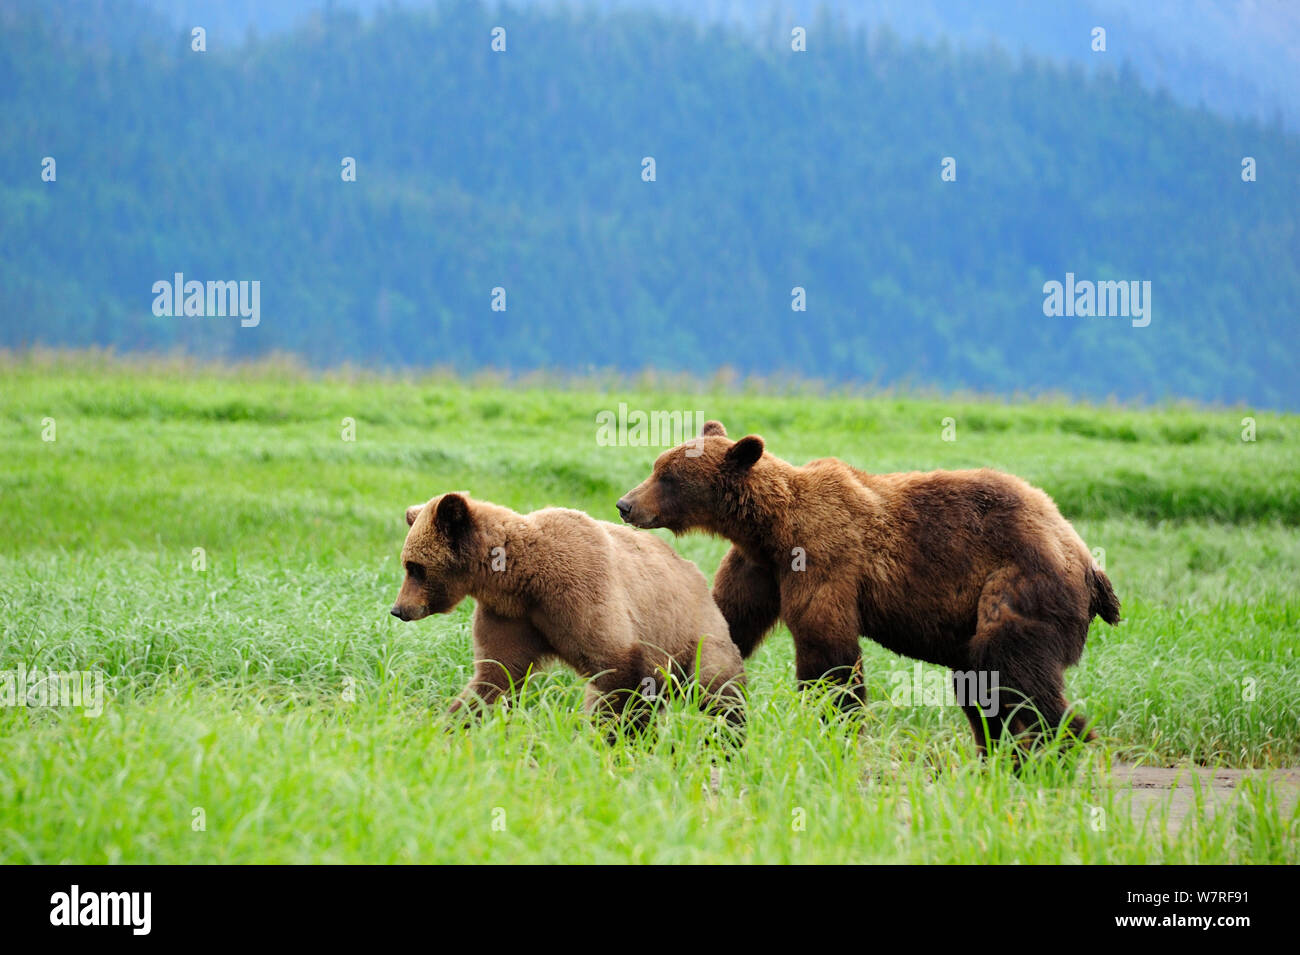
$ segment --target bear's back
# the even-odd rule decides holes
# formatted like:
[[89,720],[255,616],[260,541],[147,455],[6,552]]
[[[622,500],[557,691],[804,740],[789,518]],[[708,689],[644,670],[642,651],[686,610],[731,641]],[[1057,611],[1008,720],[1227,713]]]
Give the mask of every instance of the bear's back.
[[565,508],[546,508],[527,515],[526,519],[533,525],[541,542],[566,552],[565,557],[572,559],[576,552],[586,552],[592,558],[607,562],[609,572],[617,577],[628,577],[631,582],[644,581],[693,590],[707,592],[707,581],[696,565],[680,556],[670,544],[651,533],[596,519],[581,511]]
[[652,533],[595,519],[580,511],[551,507],[528,516],[545,541],[558,545],[562,539],[566,551],[583,546],[587,551],[582,560],[600,560],[599,574],[605,575],[604,599],[618,603],[617,611],[629,621],[637,639],[673,654],[690,653],[701,635],[706,632],[729,639],[726,623],[712,598],[707,579],[695,564],[679,555],[671,545]]
[[[965,542],[972,553],[983,550],[992,561],[1020,558],[1031,552],[1061,569],[1077,567],[1090,556],[1081,538],[1045,492],[1015,475],[987,468],[962,470],[896,473],[872,475],[872,485],[892,507],[922,531],[932,549],[941,550],[941,541]],[[971,548],[969,534],[977,537],[980,546]]]

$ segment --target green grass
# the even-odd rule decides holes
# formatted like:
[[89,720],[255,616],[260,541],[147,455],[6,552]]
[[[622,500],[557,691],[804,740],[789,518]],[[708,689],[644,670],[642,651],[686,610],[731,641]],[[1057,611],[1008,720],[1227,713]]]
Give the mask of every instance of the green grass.
[[[1199,803],[1178,823],[1169,804],[1145,814],[1108,773],[1117,761],[1268,769],[1300,764],[1300,418],[1239,409],[1089,407],[1061,402],[863,396],[679,381],[476,382],[306,375],[285,364],[229,368],[30,354],[0,364],[0,669],[101,670],[107,685],[104,712],[0,707],[0,862],[621,861],[1290,862],[1300,861],[1300,817],[1292,791],[1260,774],[1216,812]],[[913,665],[864,640],[871,703],[860,722],[843,723],[795,693],[790,636],[780,629],[750,661],[750,738],[738,756],[717,762],[706,721],[683,705],[668,708],[653,739],[608,745],[580,714],[582,682],[564,669],[539,675],[518,705],[470,731],[448,732],[438,715],[468,676],[470,600],[451,615],[405,625],[391,618],[406,505],[454,488],[522,510],[565,504],[614,520],[614,500],[646,474],[658,448],[598,446],[595,414],[625,401],[631,408],[696,410],[724,420],[732,434],[760,432],[773,452],[795,462],[832,454],[870,471],[993,465],[1045,487],[1104,561],[1125,608],[1120,628],[1095,624],[1082,664],[1070,672],[1069,687],[1103,737],[1077,761],[1040,760],[1020,775],[977,759],[964,720],[953,706],[892,706],[893,675]],[[706,537],[666,538],[711,576],[727,544]],[[1241,441],[1244,416],[1255,418],[1257,441]],[[941,440],[944,417],[956,419],[957,441]],[[343,418],[356,420],[356,441],[342,441]],[[43,418],[54,418],[56,441],[42,441]]]

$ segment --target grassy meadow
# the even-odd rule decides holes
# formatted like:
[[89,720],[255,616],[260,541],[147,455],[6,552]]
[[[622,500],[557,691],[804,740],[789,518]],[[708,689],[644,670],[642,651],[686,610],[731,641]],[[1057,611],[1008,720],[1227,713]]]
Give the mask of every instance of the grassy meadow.
[[[1068,862],[1300,862],[1300,809],[1268,771],[1300,763],[1300,417],[1236,409],[1094,407],[1063,402],[849,395],[711,381],[385,379],[341,372],[317,377],[275,362],[231,367],[73,355],[0,355],[0,667],[103,673],[104,711],[0,706],[0,863],[115,862]],[[731,434],[762,433],[770,451],[795,463],[830,454],[871,471],[989,466],[1017,473],[1048,491],[1092,548],[1100,548],[1126,618],[1117,629],[1095,622],[1081,665],[1069,672],[1069,694],[1096,723],[1101,739],[1077,760],[1037,759],[1016,776],[1002,759],[981,764],[959,709],[942,705],[896,705],[895,687],[913,677],[913,664],[864,640],[871,704],[859,720],[840,719],[795,691],[791,638],[780,628],[749,663],[749,735],[743,750],[725,761],[706,742],[708,722],[682,704],[668,708],[653,739],[606,744],[581,713],[582,681],[563,668],[538,675],[519,702],[470,730],[448,732],[440,713],[470,672],[470,600],[450,615],[404,625],[387,613],[399,585],[404,506],[456,488],[522,511],[563,504],[615,521],[614,500],[644,477],[660,448],[599,445],[595,415],[625,402],[632,409],[695,410],[723,419]],[[1138,805],[1113,769],[1132,764],[1253,769],[1224,804],[1197,789],[1184,816],[1162,799]],[[663,535],[711,576],[727,546],[717,539]],[[1255,441],[1243,441],[1244,417],[1254,418]]]

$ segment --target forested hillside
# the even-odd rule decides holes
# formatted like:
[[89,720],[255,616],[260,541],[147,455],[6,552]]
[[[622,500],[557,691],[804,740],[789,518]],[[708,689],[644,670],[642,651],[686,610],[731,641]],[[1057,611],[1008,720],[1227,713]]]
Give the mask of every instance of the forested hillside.
[[[1228,116],[1280,117],[1293,132],[1300,127],[1300,5],[1288,2],[1260,3],[1249,0],[1074,0],[1063,3],[1019,0],[744,0],[503,0],[507,5],[552,8],[565,6],[607,12],[636,8],[675,13],[706,23],[739,27],[761,46],[780,42],[780,27],[814,22],[824,10],[834,23],[870,27],[887,26],[906,37],[978,47],[992,45],[1102,71],[1127,60],[1146,85],[1166,88],[1180,101],[1194,106],[1202,104]],[[251,32],[265,35],[287,30],[326,5],[369,13],[396,5],[411,8],[428,7],[434,0],[187,0],[143,0],[176,29],[201,24],[223,44],[239,43]],[[1105,55],[1092,50],[1091,29],[1102,25],[1108,32]]]
[[[808,52],[759,47],[725,31],[633,13],[601,17],[534,10],[494,13],[476,4],[319,17],[291,32],[195,53],[189,37],[129,3],[0,5],[0,345],[100,345],[237,357],[289,349],[318,364],[346,362],[520,369],[613,367],[796,375],[837,381],[1139,399],[1178,397],[1300,408],[1294,352],[1300,297],[1300,139],[1277,128],[1226,120],[1145,90],[1130,71],[1092,77],[1008,55],[904,44],[890,34],[809,24]],[[153,284],[181,272],[187,279],[260,281],[260,323],[246,328],[236,319],[155,316]],[[1151,322],[1044,315],[1043,284],[1076,278],[1151,282]],[[507,28],[507,51],[491,51],[491,28]],[[1259,181],[1242,182],[1244,156],[1255,157]],[[956,159],[956,182],[940,181],[942,158]],[[806,289],[807,312],[791,311],[793,287]],[[343,157],[356,158],[356,182],[341,179]],[[656,159],[656,182],[642,181],[643,157]],[[43,157],[56,159],[57,179],[42,181]],[[505,311],[492,310],[495,287],[505,288]]]

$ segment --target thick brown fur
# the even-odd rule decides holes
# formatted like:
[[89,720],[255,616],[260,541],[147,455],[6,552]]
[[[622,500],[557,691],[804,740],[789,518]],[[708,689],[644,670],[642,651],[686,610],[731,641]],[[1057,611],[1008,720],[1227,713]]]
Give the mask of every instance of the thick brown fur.
[[700,570],[654,535],[594,519],[578,511],[550,507],[527,515],[451,492],[407,509],[408,534],[400,556],[406,575],[391,613],[406,621],[450,611],[468,595],[477,600],[473,628],[475,669],[469,683],[450,708],[453,713],[470,704],[489,703],[518,692],[531,670],[557,658],[588,679],[587,708],[602,718],[624,718],[643,726],[649,719],[648,701],[663,698],[667,676],[697,681],[701,706],[739,725],[743,718],[743,663]]
[[[988,469],[870,474],[828,457],[797,468],[767,452],[757,435],[732,442],[719,422],[709,421],[700,437],[660,455],[649,477],[617,503],[624,521],[640,527],[665,527],[677,533],[700,529],[733,542],[715,576],[714,595],[740,652],[747,658],[780,618],[788,625],[795,641],[797,677],[803,683],[826,680],[841,685],[846,706],[864,701],[859,636],[864,634],[892,651],[960,671],[987,673],[997,686],[996,713],[984,720],[977,705],[963,706],[982,752],[1006,730],[1035,737],[1057,728],[1068,715],[1062,672],[1079,660],[1093,615],[1116,624],[1120,605],[1105,574],[1095,566],[1087,547],[1046,494],[1017,477]],[[1073,715],[1067,726],[1078,738],[1092,738],[1080,716]]]

